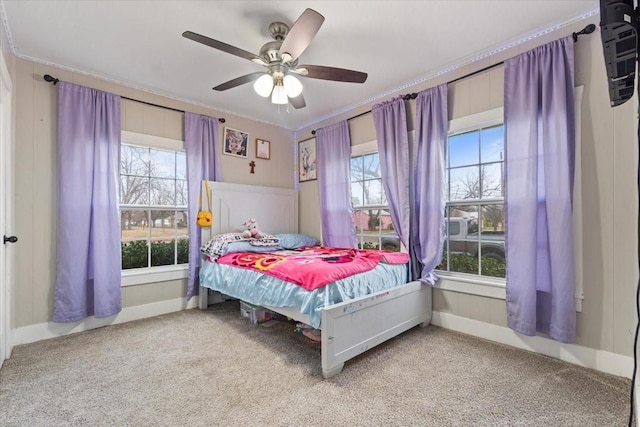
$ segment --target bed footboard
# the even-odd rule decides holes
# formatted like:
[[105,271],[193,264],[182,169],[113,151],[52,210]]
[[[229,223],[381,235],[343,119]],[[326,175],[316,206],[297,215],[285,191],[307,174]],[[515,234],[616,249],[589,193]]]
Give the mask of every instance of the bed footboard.
[[324,378],[330,378],[341,371],[346,361],[417,325],[426,326],[431,321],[432,311],[432,288],[415,281],[402,286],[372,294],[362,298],[333,305],[322,310],[322,330],[322,369]]

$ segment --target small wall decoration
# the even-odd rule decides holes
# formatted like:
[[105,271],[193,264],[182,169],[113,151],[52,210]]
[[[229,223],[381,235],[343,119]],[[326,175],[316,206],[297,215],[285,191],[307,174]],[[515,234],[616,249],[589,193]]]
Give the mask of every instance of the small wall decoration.
[[260,139],[256,139],[256,158],[263,159],[270,159],[270,141],[268,141]]
[[228,155],[246,158],[248,150],[248,133],[238,130],[226,127],[224,129],[224,138],[223,153]]
[[317,179],[316,156],[316,141],[315,138],[299,142],[298,147],[299,171],[299,181],[302,182],[309,181]]

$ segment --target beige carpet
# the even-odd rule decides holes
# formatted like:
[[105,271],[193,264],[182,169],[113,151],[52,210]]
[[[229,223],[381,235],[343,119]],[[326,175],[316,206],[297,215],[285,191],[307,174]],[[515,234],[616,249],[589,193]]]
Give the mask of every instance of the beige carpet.
[[292,323],[278,322],[270,327],[252,325],[240,316],[237,302],[225,302],[206,311],[190,310],[17,347],[0,372],[0,426],[422,426],[626,426],[630,381],[432,326],[413,329],[345,364],[343,372],[328,381],[321,376],[319,347],[293,331]]

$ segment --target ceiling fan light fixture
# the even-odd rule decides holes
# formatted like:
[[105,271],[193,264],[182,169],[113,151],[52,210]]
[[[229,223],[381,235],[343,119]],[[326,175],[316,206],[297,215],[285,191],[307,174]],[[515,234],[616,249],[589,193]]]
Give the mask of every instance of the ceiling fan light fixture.
[[283,80],[284,88],[288,97],[293,98],[297,97],[302,93],[303,87],[300,81],[295,77],[291,75],[286,75]]
[[254,89],[257,94],[262,97],[267,97],[271,94],[273,87],[274,83],[273,78],[270,74],[264,74],[255,81],[254,85]]
[[286,104],[288,103],[288,99],[287,94],[284,87],[283,88],[282,82],[277,82],[275,86],[271,95],[271,102],[274,104]]

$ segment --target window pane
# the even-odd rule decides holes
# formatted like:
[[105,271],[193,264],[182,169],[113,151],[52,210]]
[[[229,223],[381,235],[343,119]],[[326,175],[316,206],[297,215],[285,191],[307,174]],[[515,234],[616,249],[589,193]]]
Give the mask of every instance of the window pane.
[[177,250],[178,251],[177,256],[178,257],[177,262],[179,264],[185,264],[189,262],[189,240],[187,239],[180,239],[179,241],[178,239]]
[[502,203],[497,205],[486,205],[482,207],[481,236],[481,274],[486,276],[501,277],[506,277],[505,247],[504,208]]
[[173,239],[176,235],[176,218],[175,211],[171,210],[167,211],[153,210],[150,212],[151,216],[151,239]]
[[147,148],[138,147],[122,144],[121,147],[121,174],[143,176],[149,176],[149,149]]
[[374,234],[379,235],[380,228],[381,222],[381,210],[373,209],[362,210],[363,214],[363,232],[366,234]]
[[383,190],[382,185],[381,179],[375,179],[373,180],[368,180],[363,182],[364,200],[364,205],[376,205],[387,204],[386,198]]
[[400,237],[394,232],[384,232],[381,238],[381,249],[389,251],[398,252],[401,250]]
[[363,171],[364,175],[364,179],[381,178],[379,159],[378,153],[364,156],[363,157],[364,170]]
[[447,236],[449,252],[450,271],[474,274],[478,274],[479,270],[478,260],[479,254],[479,240],[477,210],[477,206],[452,206],[448,208],[447,222],[448,224],[448,232]]
[[153,177],[174,178],[176,173],[176,157],[175,152],[162,150],[150,149],[151,162],[150,167],[150,176]]
[[361,157],[356,157],[351,159],[351,181],[361,181],[364,179],[363,176],[363,158]]
[[362,249],[372,249],[376,250],[380,249],[380,240],[379,236],[371,236],[365,235],[363,236],[362,237],[362,245],[359,247]]
[[479,131],[474,131],[449,137],[448,142],[448,151],[449,167],[454,167],[478,164],[479,162]]
[[176,178],[181,179],[187,179],[186,170],[186,156],[185,152],[176,152]]
[[151,266],[175,265],[175,240],[165,240],[155,241],[155,240],[151,242]]
[[151,266],[171,265],[175,264],[175,251],[177,226],[176,211],[151,211]]
[[151,205],[170,206],[175,206],[176,202],[175,195],[176,191],[175,186],[177,181],[170,179],[152,178],[150,182],[151,188]]
[[479,199],[480,193],[479,166],[473,166],[469,167],[450,169],[450,191],[449,200],[453,201],[457,200],[474,199]]
[[364,230],[367,226],[366,227],[367,221],[366,222],[367,217],[362,210],[354,210],[353,215],[353,221],[356,228],[356,233],[358,234],[362,234]]
[[142,210],[123,210],[121,213],[121,239],[122,269],[141,268],[148,267],[148,246],[147,242],[148,232],[148,211]]
[[145,177],[126,175],[121,175],[120,180],[120,204],[143,205],[148,205],[149,199],[149,179]]
[[183,238],[188,239],[188,228],[189,224],[188,217],[188,213],[185,209],[184,211],[177,211],[175,214],[177,233],[177,238]]
[[122,241],[136,240],[141,239],[145,239],[149,236],[148,223],[148,211],[144,210],[121,210],[121,233]]
[[381,210],[380,213],[381,230],[388,230],[386,231],[392,230],[396,231],[395,230],[389,210]]
[[381,210],[380,213],[381,244],[381,249],[386,250],[399,252],[401,248],[400,239],[393,225],[390,212],[387,210]]
[[484,205],[482,208],[482,231],[483,235],[490,233],[500,233],[504,235],[505,226],[504,205],[502,204],[496,204],[494,205]]
[[[186,206],[188,203],[188,189],[186,180],[176,180],[176,193],[177,191],[176,198],[177,196],[176,205],[179,206]],[[204,197],[205,200],[202,202],[206,203],[206,194]]]
[[502,185],[503,177],[503,163],[494,163],[487,165],[482,165],[481,167],[482,195],[481,193],[482,198],[494,198],[503,197]]
[[136,241],[122,242],[121,246],[122,262],[122,269],[125,270],[135,268],[144,268],[148,267],[148,243],[145,239]]
[[364,189],[362,183],[363,182],[352,182],[351,185],[351,189],[352,205],[355,206],[362,206],[364,203]]
[[505,160],[503,159],[504,147],[504,128],[503,125],[481,130],[481,162],[486,163]]

